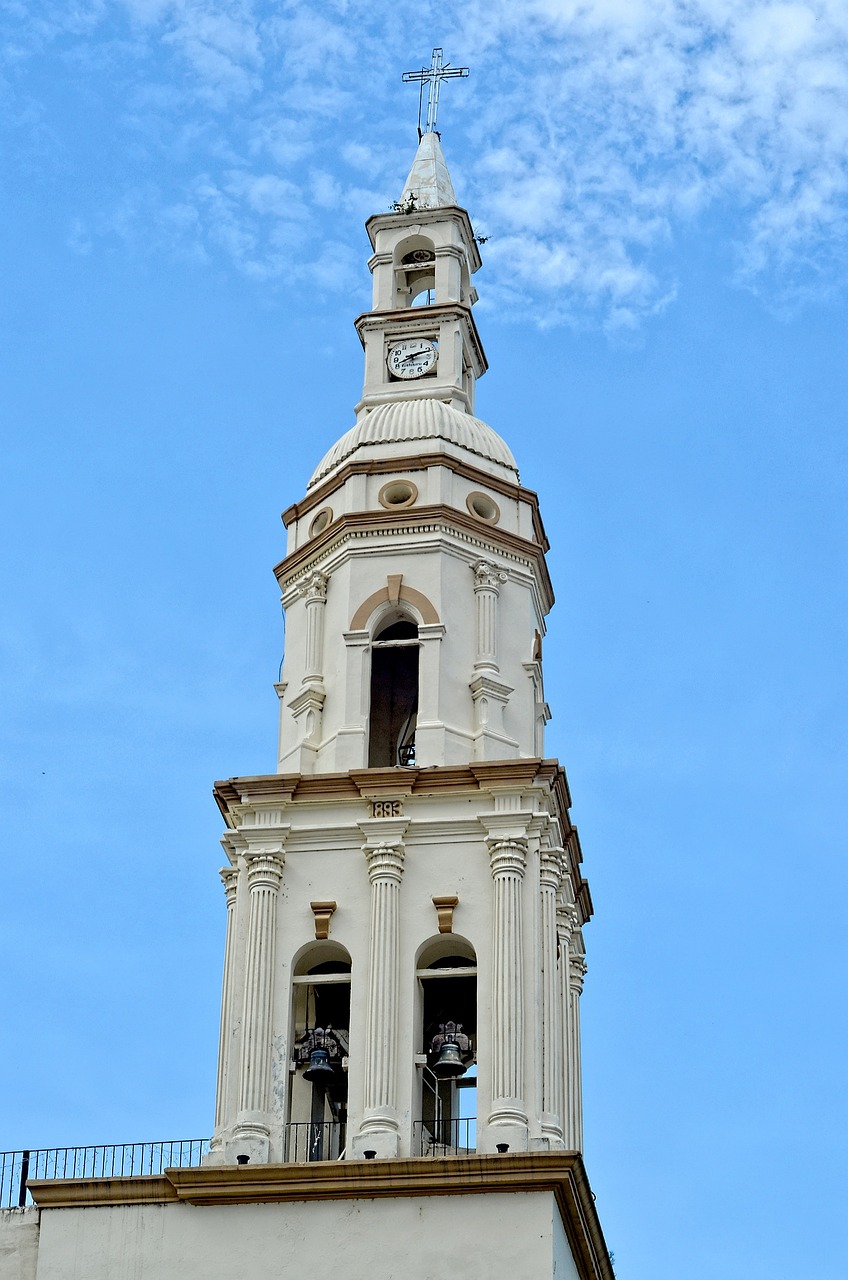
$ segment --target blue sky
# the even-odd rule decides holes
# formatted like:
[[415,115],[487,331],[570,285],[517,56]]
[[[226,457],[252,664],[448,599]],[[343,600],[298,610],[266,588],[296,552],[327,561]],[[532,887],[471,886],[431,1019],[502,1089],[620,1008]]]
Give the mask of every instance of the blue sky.
[[211,1129],[224,912],[213,779],[273,769],[282,620],[271,568],[283,552],[279,512],[302,494],[315,461],[350,425],[363,371],[352,319],[370,300],[364,218],[397,199],[415,149],[416,91],[400,82],[438,43],[472,74],[444,89],[441,125],[451,176],[486,243],[477,319],[492,367],[479,387],[478,412],[508,440],[543,506],[557,597],[545,650],[551,753],[566,763],[595,903],[584,1006],[587,1166],[621,1280],[756,1280],[791,1275],[843,1280],[845,1247],[831,1223],[845,1201],[845,568],[848,15],[843,4],[716,0],[429,4],[299,3],[5,0],[1,5],[3,176],[0,418],[4,429],[2,705],[6,848],[0,939],[6,1020],[0,1079],[4,1148],[201,1136]]

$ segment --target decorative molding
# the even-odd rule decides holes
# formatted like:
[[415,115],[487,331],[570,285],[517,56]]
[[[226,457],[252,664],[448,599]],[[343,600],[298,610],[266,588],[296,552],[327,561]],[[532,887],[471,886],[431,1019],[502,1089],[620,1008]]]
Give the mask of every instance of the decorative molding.
[[459,902],[459,897],[455,895],[447,895],[443,896],[433,896],[432,901],[437,913],[439,932],[443,934],[450,934],[453,930],[453,912]]
[[475,591],[488,590],[498,594],[500,586],[507,581],[508,575],[490,560],[480,559],[474,563],[471,567],[475,577]]
[[396,604],[400,601],[410,604],[418,610],[425,624],[440,624],[439,614],[428,598],[422,593],[411,587],[401,585],[401,575],[390,575],[387,580],[387,586],[373,593],[362,602],[354,614],[349,627],[349,632],[362,631],[377,608],[386,603]]
[[329,939],[331,917],[337,908],[337,903],[333,901],[312,901],[310,906],[314,916],[314,928],[316,940],[325,940]]
[[[391,533],[395,527],[406,536],[422,528],[431,529],[444,528],[456,533],[470,535],[470,540],[480,548],[482,535],[486,545],[493,544],[505,555],[513,555],[533,565],[541,596],[541,605],[546,613],[552,608],[555,599],[542,545],[505,529],[503,525],[485,525],[466,511],[439,503],[402,509],[397,511],[371,510],[344,513],[316,538],[303,544],[275,566],[274,571],[281,589],[285,591],[289,582],[324,553],[331,540],[341,541],[364,532]],[[437,616],[424,621],[438,621]],[[434,455],[438,460],[443,455]]]
[[322,603],[326,601],[327,592],[328,576],[318,569],[314,569],[295,584],[295,588],[300,596],[308,603],[313,601]]

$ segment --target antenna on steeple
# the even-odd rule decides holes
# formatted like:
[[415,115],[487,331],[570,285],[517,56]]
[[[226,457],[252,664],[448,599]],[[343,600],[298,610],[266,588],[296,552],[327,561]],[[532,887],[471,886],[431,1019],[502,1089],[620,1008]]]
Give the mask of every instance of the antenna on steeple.
[[[437,119],[440,89],[442,81],[451,78],[466,78],[469,74],[469,67],[455,68],[443,63],[443,48],[437,47],[432,50],[431,64],[429,68],[424,67],[419,71],[403,72],[402,79],[404,83],[418,82],[419,86],[418,133],[420,141],[424,133],[435,133]],[[428,96],[426,122],[426,127],[422,129],[423,96],[425,83],[428,84]]]

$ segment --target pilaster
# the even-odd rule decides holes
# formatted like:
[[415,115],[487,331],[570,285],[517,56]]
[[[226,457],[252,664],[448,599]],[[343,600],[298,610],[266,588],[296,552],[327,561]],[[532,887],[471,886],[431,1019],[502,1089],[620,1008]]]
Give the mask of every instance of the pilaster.
[[378,820],[361,826],[367,837],[363,849],[367,863],[370,886],[370,934],[363,1105],[363,1115],[359,1134],[353,1138],[354,1153],[360,1155],[370,1150],[381,1158],[396,1157],[401,1149],[397,1101],[398,1079],[397,1048],[399,1029],[399,901],[404,859],[403,835],[407,821]]
[[239,1077],[238,1116],[229,1153],[268,1162],[270,1151],[270,1083],[273,992],[275,971],[277,899],[284,866],[283,848],[280,844],[275,851],[264,851],[248,854],[247,881],[249,908],[244,988],[243,1025]]

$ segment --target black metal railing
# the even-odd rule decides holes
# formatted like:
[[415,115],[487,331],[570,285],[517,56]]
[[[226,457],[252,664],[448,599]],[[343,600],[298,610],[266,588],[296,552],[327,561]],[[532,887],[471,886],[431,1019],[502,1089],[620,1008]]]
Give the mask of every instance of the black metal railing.
[[27,1192],[27,1181],[41,1179],[124,1177],[161,1174],[168,1167],[198,1167],[209,1148],[208,1138],[145,1143],[42,1149],[0,1153],[0,1208],[21,1207],[32,1202]]
[[346,1124],[338,1122],[293,1122],[286,1125],[285,1160],[290,1163],[302,1163],[340,1159],[344,1155],[346,1142]]
[[476,1117],[464,1117],[427,1122],[415,1122],[413,1126],[413,1150],[416,1155],[434,1157],[469,1154],[476,1150]]

